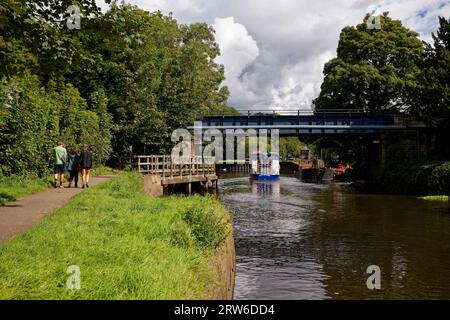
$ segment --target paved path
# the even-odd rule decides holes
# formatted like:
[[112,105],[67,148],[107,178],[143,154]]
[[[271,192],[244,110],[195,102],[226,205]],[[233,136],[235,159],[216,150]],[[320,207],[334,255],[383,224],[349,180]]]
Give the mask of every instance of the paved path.
[[[80,188],[55,189],[54,188],[25,197],[21,200],[7,204],[6,206],[0,207],[0,245],[15,236],[23,233],[30,228],[38,223],[46,216],[69,201],[74,196],[84,190]],[[94,177],[90,179],[90,186],[109,180],[112,177],[108,177]]]

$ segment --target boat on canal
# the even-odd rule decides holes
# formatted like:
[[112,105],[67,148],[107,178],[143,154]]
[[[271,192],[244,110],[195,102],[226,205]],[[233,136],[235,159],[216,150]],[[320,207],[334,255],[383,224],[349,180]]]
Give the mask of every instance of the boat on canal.
[[262,153],[258,152],[253,154],[251,158],[251,173],[250,177],[254,180],[267,181],[274,181],[279,179],[280,175],[280,159],[279,154],[275,153]]
[[320,161],[316,159],[310,159],[312,160],[308,160],[302,161],[303,162],[299,165],[300,169],[300,177],[302,181],[321,181],[326,171],[326,169],[323,163],[323,161]]
[[344,179],[345,179],[345,174],[350,168],[351,167],[342,161],[338,162],[339,161],[336,161],[330,165],[330,169],[332,169],[334,174],[333,177],[334,180],[340,181]]
[[335,180],[340,181],[345,177],[345,173],[350,167],[343,162],[333,162],[330,166],[326,167],[322,160],[311,159],[313,160],[302,161],[304,162],[299,165],[300,169],[300,175],[302,181],[331,181]]

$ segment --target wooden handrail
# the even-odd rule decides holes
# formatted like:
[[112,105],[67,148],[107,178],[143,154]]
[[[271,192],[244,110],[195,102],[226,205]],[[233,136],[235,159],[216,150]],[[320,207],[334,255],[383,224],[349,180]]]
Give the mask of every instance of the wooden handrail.
[[156,155],[154,156],[137,156],[137,168],[139,173],[147,174],[160,175],[163,179],[168,178],[190,176],[188,177],[203,175],[216,175],[216,170],[214,158],[205,158],[197,156],[174,158],[170,156]]

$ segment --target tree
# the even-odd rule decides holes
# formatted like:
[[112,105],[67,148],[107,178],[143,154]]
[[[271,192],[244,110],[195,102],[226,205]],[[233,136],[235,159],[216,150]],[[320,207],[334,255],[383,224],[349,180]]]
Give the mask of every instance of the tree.
[[300,141],[298,137],[281,137],[280,140],[280,146],[279,144],[280,152],[280,156],[283,160],[296,159],[300,158],[302,154],[302,151],[304,146]]
[[433,34],[434,45],[426,44],[425,60],[420,64],[421,70],[418,76],[418,87],[411,92],[411,103],[413,106],[412,110],[414,114],[425,121],[432,127],[450,129],[450,21],[440,16],[439,21],[440,27],[436,34]]
[[109,160],[112,150],[112,132],[113,126],[112,117],[109,113],[107,109],[108,103],[108,99],[105,93],[104,89],[101,88],[97,91],[92,93],[90,99],[90,103],[91,110],[95,112],[98,118],[98,132],[93,136],[96,136],[98,140],[92,145],[95,147],[91,148],[95,155],[95,162],[99,164],[105,164]]
[[[61,23],[63,21],[69,16],[68,9],[71,5],[77,5],[80,9],[82,14],[86,17],[92,15],[98,16],[100,13],[100,9],[97,5],[95,0],[57,0],[59,1],[51,0],[26,0],[27,5],[29,9],[31,16],[41,18],[48,22],[55,24]],[[104,3],[111,3],[111,0],[105,0]],[[23,2],[25,0],[20,0]]]
[[176,128],[183,127],[193,123],[200,115],[214,112],[217,109],[223,109],[225,102],[228,97],[228,89],[225,87],[220,88],[220,85],[225,78],[223,66],[214,62],[220,53],[219,47],[215,42],[214,31],[211,27],[203,23],[188,25],[180,25],[180,39],[182,44],[177,53],[177,59],[173,61],[168,68],[168,73],[164,76],[161,88],[162,92],[159,96],[159,103],[160,107],[171,115],[169,126]]
[[416,76],[419,70],[417,65],[423,57],[423,46],[418,34],[404,27],[401,22],[388,17],[388,13],[384,13],[381,17],[381,30],[369,28],[367,24],[369,16],[365,17],[364,22],[354,27],[347,27],[342,30],[337,51],[337,56],[326,64],[324,70],[325,78],[321,88],[321,93],[314,103],[317,109],[363,109],[368,112],[375,112],[408,108],[407,92],[417,86]]
[[75,65],[66,77],[78,87],[85,98],[100,86],[104,89],[108,99],[108,110],[112,115],[114,124],[113,145],[115,155],[128,155],[131,146],[134,153],[168,153],[172,145],[170,138],[172,130],[190,125],[203,114],[230,113],[234,111],[224,103],[229,95],[228,87],[220,87],[224,77],[223,66],[216,64],[214,60],[220,52],[214,40],[214,30],[206,24],[178,25],[171,15],[165,16],[160,12],[149,13],[131,5],[112,5],[111,9],[104,15],[86,22],[83,33],[78,36],[84,50],[92,55],[85,63]]
[[[36,0],[3,0],[0,5],[0,78],[3,90],[0,96],[0,121],[2,144],[0,148],[0,159],[5,173],[23,172],[27,158],[15,163],[15,156],[25,149],[13,146],[14,141],[19,141],[31,151],[32,131],[27,131],[28,119],[42,119],[40,125],[31,121],[33,130],[41,133],[47,142],[41,144],[41,155],[34,151],[29,154],[43,162],[49,159],[47,152],[48,146],[53,144],[55,139],[62,138],[71,148],[83,142],[90,144],[98,163],[105,163],[113,153],[113,163],[122,163],[122,158],[129,159],[130,153],[168,153],[173,145],[169,138],[174,129],[190,125],[204,114],[231,114],[236,111],[225,103],[229,94],[227,86],[221,86],[224,79],[223,66],[216,64],[215,59],[220,53],[214,37],[214,30],[206,24],[179,25],[171,15],[165,16],[160,12],[150,13],[130,5],[118,5],[115,0],[107,13],[101,13],[94,0]],[[82,29],[72,30],[66,27],[67,7],[73,4],[79,5],[82,13]],[[18,110],[12,112],[8,101],[10,92],[20,92],[13,101]],[[14,120],[21,117],[24,112],[24,121]],[[26,91],[27,84],[31,88],[30,93]]]

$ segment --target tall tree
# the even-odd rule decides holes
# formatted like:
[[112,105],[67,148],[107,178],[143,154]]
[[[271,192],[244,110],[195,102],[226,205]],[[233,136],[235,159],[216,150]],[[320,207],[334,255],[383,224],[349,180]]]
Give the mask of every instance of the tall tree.
[[228,97],[228,89],[221,86],[224,76],[223,66],[216,64],[214,60],[220,52],[214,38],[214,30],[205,24],[179,25],[171,15],[165,16],[160,12],[150,13],[131,5],[117,5],[113,4],[108,12],[102,16],[85,23],[85,32],[81,33],[79,40],[92,58],[72,69],[69,76],[85,97],[99,86],[104,88],[109,101],[108,108],[113,117],[114,125],[114,154],[126,154],[131,147],[135,153],[158,153],[169,152],[172,145],[170,138],[172,130],[190,125],[202,114],[231,111],[224,103]]
[[418,34],[404,27],[400,21],[391,19],[385,12],[380,18],[381,24],[381,29],[371,28],[367,22],[370,17],[366,15],[364,22],[354,27],[347,27],[342,30],[337,51],[337,56],[326,64],[324,70],[325,77],[319,97],[313,102],[317,109],[363,109],[368,112],[377,112],[387,110],[396,110],[408,107],[407,91],[417,86],[416,76],[419,70],[417,64],[423,57],[423,46]]
[[426,52],[424,61],[420,65],[421,71],[418,77],[419,87],[411,92],[411,102],[414,114],[427,122],[430,126],[450,129],[450,21],[440,16],[439,21],[440,27],[436,34],[433,34],[434,45],[426,44]]

